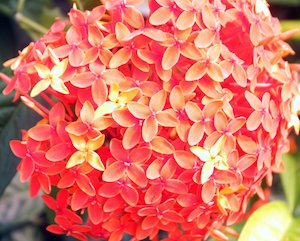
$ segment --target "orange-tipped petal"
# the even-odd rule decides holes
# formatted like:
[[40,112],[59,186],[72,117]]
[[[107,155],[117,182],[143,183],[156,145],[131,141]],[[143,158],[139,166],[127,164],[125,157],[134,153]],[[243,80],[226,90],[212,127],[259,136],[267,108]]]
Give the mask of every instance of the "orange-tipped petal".
[[70,65],[74,67],[78,67],[81,66],[85,58],[85,53],[78,47],[74,49],[73,48],[69,55],[69,61]]
[[190,152],[182,150],[177,150],[176,152],[175,150],[174,156],[175,160],[179,166],[185,169],[193,169],[195,166],[197,162],[197,158]]
[[68,143],[60,143],[56,145],[51,147],[46,153],[46,158],[50,161],[54,162],[61,161],[68,157],[70,150],[68,146]]
[[206,70],[207,70],[206,66],[204,62],[197,62],[190,67],[186,73],[185,78],[185,80],[190,81],[192,81],[200,79],[206,74]]
[[206,48],[210,46],[212,44],[215,37],[215,36],[214,32],[208,29],[203,29],[205,30],[201,30],[195,40],[195,46],[199,48]]
[[234,133],[236,132],[243,127],[246,122],[246,118],[242,117],[237,117],[239,118],[234,119],[231,121],[230,122],[227,127],[229,132],[233,134]]
[[157,134],[158,130],[158,124],[155,118],[151,116],[146,119],[145,120],[142,127],[142,136],[145,142],[150,142],[154,137]]
[[131,186],[127,185],[125,185],[121,192],[121,196],[126,203],[131,206],[136,206],[136,203],[137,205],[139,199],[139,195],[136,189]]
[[90,180],[89,177],[83,174],[79,174],[76,179],[76,183],[77,183],[80,189],[88,195],[90,196],[94,196],[96,193],[95,189]]
[[155,216],[146,216],[143,220],[141,226],[143,230],[146,230],[151,229],[157,226],[159,222],[159,219]]
[[256,130],[259,126],[260,125],[262,120],[262,116],[261,112],[257,111],[253,111],[248,118],[246,124],[247,129],[250,131]]
[[151,115],[151,111],[150,111],[149,107],[144,104],[137,102],[129,102],[127,105],[128,109],[131,113],[131,114],[137,118],[144,119],[145,119]]
[[153,150],[159,153],[164,154],[173,154],[175,150],[175,149],[171,143],[163,137],[157,136],[155,137],[154,137],[150,143]]
[[219,82],[223,82],[224,81],[224,77],[220,65],[219,65],[215,63],[210,63],[207,69],[207,73],[211,79],[212,78],[215,81]]
[[109,182],[114,182],[120,179],[125,176],[126,168],[122,163],[118,161],[119,162],[115,162],[108,166],[103,173],[102,178],[104,181]]
[[122,41],[122,40],[130,35],[130,31],[129,30],[125,24],[121,22],[117,22],[116,25],[115,30],[116,34],[116,38],[118,41]]
[[29,129],[28,134],[31,138],[37,141],[43,141],[48,140],[51,136],[51,131],[52,133],[51,126],[47,124],[39,124]]
[[184,184],[181,180],[173,179],[167,179],[166,182],[165,186],[165,190],[166,190],[171,193],[180,194],[184,194],[188,192],[188,188],[187,188],[186,184]]
[[114,54],[109,63],[109,67],[112,68],[117,68],[122,65],[127,63],[130,59],[132,55],[132,53],[130,49],[128,48],[121,48]]
[[176,46],[171,46],[173,47],[168,47],[164,53],[162,60],[162,68],[165,70],[169,70],[178,62],[180,55],[180,49]]
[[158,202],[161,198],[163,189],[162,185],[151,185],[147,190],[144,199],[146,204],[152,204]]
[[246,99],[252,108],[256,110],[261,110],[262,106],[262,103],[258,97],[252,93],[248,91],[245,91],[245,95]]
[[170,19],[172,15],[172,14],[171,10],[167,7],[160,7],[154,12],[150,15],[149,20],[150,23],[155,26],[166,24]]
[[202,200],[206,203],[208,203],[214,198],[215,194],[215,189],[216,189],[215,185],[214,180],[210,180],[204,183],[202,188],[201,193]]
[[197,104],[193,102],[189,101],[190,102],[187,102],[185,106],[185,110],[190,120],[194,121],[192,122],[197,122],[201,120],[202,116],[202,111],[198,105],[199,104]]
[[133,163],[128,167],[127,172],[127,174],[130,180],[142,188],[147,186],[147,182],[148,182],[143,168],[138,165],[134,163]]
[[66,126],[66,131],[70,134],[78,136],[81,136],[87,133],[89,128],[88,125],[80,121],[74,121],[76,122],[71,122],[70,124]]
[[141,12],[136,9],[135,7],[131,7],[127,6],[128,7],[124,8],[124,12],[123,17],[126,22],[131,26],[134,28],[138,29],[142,29],[144,26],[144,18]]
[[147,178],[151,180],[153,180],[159,177],[160,177],[160,172],[163,164],[163,160],[161,159],[155,159],[155,160],[151,162],[147,168],[146,173]]
[[161,111],[156,114],[156,118],[158,122],[161,126],[168,127],[174,127],[178,125],[178,119],[172,114],[167,111]]
[[153,95],[150,100],[149,105],[150,109],[154,112],[158,112],[162,110],[164,107],[166,102],[167,96],[167,95],[166,91],[162,90],[160,90],[160,91]]
[[108,91],[106,83],[101,79],[96,81],[92,84],[92,96],[95,103],[99,106],[103,104],[106,100],[108,95]]
[[205,127],[203,123],[197,122],[196,121],[191,127],[188,134],[188,141],[189,145],[194,146],[192,145],[196,145],[202,140],[204,133]]
[[176,21],[176,27],[180,30],[184,30],[193,26],[195,22],[195,14],[191,11],[183,11],[179,16]]
[[77,74],[76,74],[72,80],[70,81],[72,85],[73,85],[80,88],[85,88],[91,86],[95,81],[95,75],[93,73],[89,72],[82,72]]
[[172,89],[172,90],[170,94],[170,101],[171,107],[175,110],[183,110],[185,104],[185,100],[184,95],[182,88],[178,85]]
[[131,127],[127,128],[124,134],[122,142],[123,145],[126,150],[130,149],[137,145],[140,142],[141,138],[141,127],[140,127],[136,125],[136,126]]
[[88,101],[85,101],[82,108],[80,112],[80,117],[82,121],[88,124],[92,124],[94,120],[94,108],[92,104]]
[[129,109],[117,109],[119,110],[115,110],[112,114],[113,119],[120,125],[124,127],[131,127],[137,124],[137,120],[136,119],[128,110]]
[[232,75],[238,85],[242,87],[246,87],[247,85],[247,76],[246,72],[243,67],[239,64],[235,64],[233,68]]

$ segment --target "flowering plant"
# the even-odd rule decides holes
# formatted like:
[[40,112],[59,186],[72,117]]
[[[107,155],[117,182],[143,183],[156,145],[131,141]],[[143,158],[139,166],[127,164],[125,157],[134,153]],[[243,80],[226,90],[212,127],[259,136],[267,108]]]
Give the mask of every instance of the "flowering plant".
[[[21,182],[30,181],[30,196],[35,197],[41,189],[45,193],[43,199],[47,206],[56,212],[55,224],[48,226],[48,230],[57,234],[67,234],[81,240],[105,238],[114,241],[121,240],[124,232],[133,236],[132,240],[140,240],[148,237],[155,241],[160,229],[168,233],[166,240],[202,240],[212,236],[219,240],[226,240],[225,233],[233,233],[226,226],[240,221],[245,213],[250,198],[256,193],[263,199],[264,193],[261,185],[264,178],[270,186],[273,172],[281,172],[284,167],[280,156],[289,149],[287,138],[292,127],[299,133],[296,100],[299,93],[298,82],[298,65],[288,63],[283,58],[294,52],[285,41],[295,31],[281,32],[278,20],[272,17],[264,0],[240,1],[227,0],[201,1],[173,0],[149,0],[149,16],[146,20],[135,6],[143,2],[139,0],[121,1],[108,1],[90,11],[80,11],[74,6],[70,11],[68,20],[57,20],[42,38],[26,47],[16,58],[7,61],[4,65],[15,71],[12,79],[1,73],[0,77],[8,84],[2,93],[7,94],[15,90],[15,100],[19,98],[43,117],[34,127],[24,132],[22,140],[12,140],[10,144],[13,153],[22,159],[18,167]],[[58,193],[53,196],[53,186],[59,189]]]

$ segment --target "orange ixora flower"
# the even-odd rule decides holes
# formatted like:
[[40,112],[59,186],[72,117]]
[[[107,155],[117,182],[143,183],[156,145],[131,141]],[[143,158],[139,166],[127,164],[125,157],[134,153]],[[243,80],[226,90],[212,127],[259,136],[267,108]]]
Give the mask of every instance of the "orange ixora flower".
[[66,21],[57,20],[40,40],[29,44],[16,58],[6,61],[4,65],[11,68],[15,76],[11,78],[0,72],[0,77],[7,85],[2,94],[7,94],[15,90],[15,101],[19,98],[44,118],[23,134],[22,140],[11,140],[10,145],[13,153],[21,159],[18,168],[21,182],[30,181],[30,196],[36,196],[40,190],[45,193],[43,199],[47,206],[55,212],[54,223],[46,229],[57,234],[65,234],[84,241],[90,238],[120,241],[125,233],[132,236],[132,241],[146,239],[159,240],[158,233],[163,230],[166,234],[165,241],[194,241],[207,240],[210,235],[218,241],[227,241],[226,233],[236,235],[225,226],[243,220],[247,211],[247,204],[254,194],[264,197],[261,185],[266,178],[266,184],[271,185],[272,173],[285,170],[280,156],[289,149],[288,135],[292,129],[299,134],[299,65],[287,63],[285,56],[295,53],[285,41],[296,31],[281,32],[279,21],[271,16],[266,0],[241,0],[149,0],[149,17],[144,17],[137,7],[144,0],[102,0],[102,5],[84,13],[73,6]]

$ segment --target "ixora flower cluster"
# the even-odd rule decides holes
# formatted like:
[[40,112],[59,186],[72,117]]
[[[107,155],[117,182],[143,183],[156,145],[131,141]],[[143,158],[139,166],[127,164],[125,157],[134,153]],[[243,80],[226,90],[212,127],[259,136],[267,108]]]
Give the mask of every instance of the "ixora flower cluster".
[[[7,84],[3,94],[16,90],[16,96],[44,117],[41,121],[24,133],[22,141],[16,140],[11,141],[12,152],[21,159],[19,167],[21,182],[30,181],[30,195],[35,196],[41,188],[45,194],[43,198],[47,206],[56,212],[55,224],[49,226],[48,230],[57,234],[67,234],[86,241],[88,237],[119,241],[125,232],[133,236],[132,240],[141,240],[147,237],[156,241],[159,230],[163,230],[169,235],[162,240],[197,241],[212,236],[219,240],[226,240],[225,233],[231,231],[225,227],[242,219],[250,198],[254,195],[264,196],[261,184],[265,177],[269,185],[272,180],[272,173],[281,171],[284,167],[280,155],[289,148],[287,137],[292,127],[299,132],[299,123],[295,101],[298,94],[298,66],[289,63],[283,59],[294,51],[285,42],[295,31],[281,33],[278,19],[272,17],[264,0],[200,0],[149,0],[150,13],[146,20],[135,6],[143,2],[139,0],[107,1],[90,11],[83,12],[73,7],[70,12],[68,21],[57,20],[47,34],[21,51],[19,56],[4,63],[14,71],[14,77],[0,76]],[[57,194],[53,194],[53,187],[59,190]],[[36,95],[44,100],[39,102]]]

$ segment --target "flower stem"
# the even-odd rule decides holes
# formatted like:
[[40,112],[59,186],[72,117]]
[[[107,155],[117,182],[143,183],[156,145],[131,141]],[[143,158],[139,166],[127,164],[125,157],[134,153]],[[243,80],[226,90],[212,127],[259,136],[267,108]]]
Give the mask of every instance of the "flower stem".
[[26,0],[19,0],[18,3],[17,8],[17,12],[22,12],[23,8],[24,10],[24,5]]
[[46,28],[32,20],[22,14],[23,13],[17,12],[15,15],[15,17],[16,21],[27,26],[36,31],[42,34],[48,33],[47,32],[48,30]]

